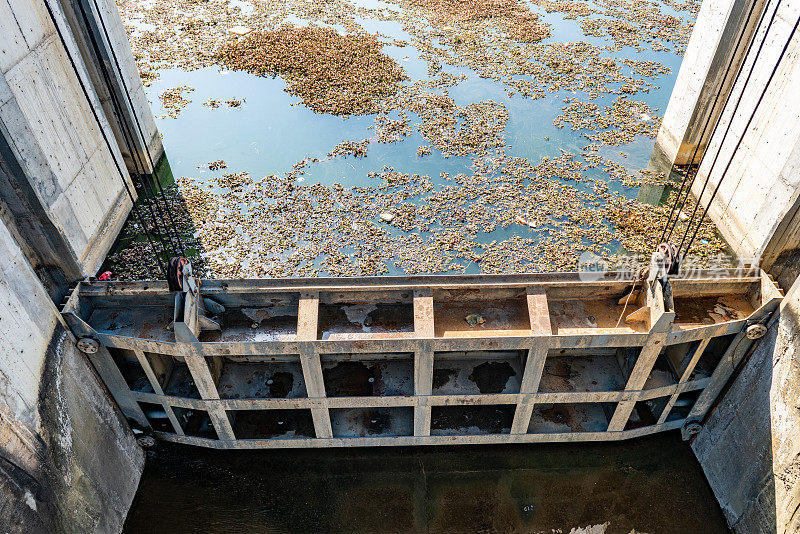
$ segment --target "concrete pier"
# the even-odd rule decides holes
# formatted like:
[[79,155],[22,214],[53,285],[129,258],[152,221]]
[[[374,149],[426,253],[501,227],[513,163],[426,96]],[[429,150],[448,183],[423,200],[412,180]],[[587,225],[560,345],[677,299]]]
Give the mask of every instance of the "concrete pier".
[[[154,173],[153,166],[164,154],[160,136],[157,130],[121,18],[114,0],[62,0],[61,4],[67,22],[86,66],[87,71],[126,165],[130,173]],[[121,116],[113,107],[116,100]]]
[[[782,253],[797,248],[800,234],[797,216],[800,186],[800,101],[797,97],[800,92],[800,34],[793,32],[800,10],[798,2],[736,2],[728,0],[705,0],[698,19],[690,42],[657,139],[654,157],[668,170],[673,164],[701,164],[691,191],[704,207],[711,202],[709,214],[736,254],[761,258],[762,266],[769,270]],[[735,69],[726,78],[724,68],[728,64],[741,71],[734,85]],[[749,24],[744,23],[752,6],[753,12]],[[708,119],[705,137],[699,137]],[[739,34],[743,42],[737,49]],[[712,203],[712,193],[719,186]]]
[[[154,162],[163,150],[113,1],[0,0],[0,326],[0,532],[119,532],[143,470],[144,456],[130,429],[61,320],[58,307],[71,285],[86,275],[95,275],[130,212],[135,193],[129,173],[151,170],[133,162],[152,159],[134,153],[148,149]],[[123,113],[115,113],[110,105],[112,92],[126,90],[131,96],[120,95]],[[124,130],[135,133],[126,144]],[[98,46],[92,46],[88,35],[94,35]]]
[[800,531],[800,517],[797,513],[800,502],[800,414],[797,406],[800,395],[800,336],[800,284],[795,283],[782,304],[779,317],[774,320],[762,342],[741,366],[730,386],[708,418],[703,429],[693,441],[692,446],[731,528],[738,532],[764,532],[787,533]]
[[145,458],[125,422],[107,396],[89,363],[76,348],[72,337],[59,320],[58,310],[6,226],[0,223],[0,324],[4,325],[0,340],[0,491],[0,530],[11,533],[54,532],[112,532],[120,530],[136,489]]
[[[685,165],[698,163],[710,139],[713,126],[717,121],[726,103],[725,96],[730,93],[736,71],[744,60],[744,52],[755,31],[760,16],[766,4],[766,0],[724,0],[720,1],[704,1],[694,26],[702,30],[693,32],[678,75],[672,97],[665,113],[656,143],[656,153],[670,165]],[[710,126],[703,131],[706,122],[710,122]]]
[[[719,187],[708,213],[738,255],[760,258],[762,267],[771,272],[785,289],[791,287],[781,306],[779,319],[771,321],[767,335],[755,351],[741,360],[729,384],[691,445],[732,529],[738,532],[797,532],[800,528],[800,416],[797,411],[800,377],[798,358],[800,322],[800,285],[796,281],[800,263],[800,219],[800,98],[800,36],[795,28],[800,14],[798,2],[740,2],[728,0],[704,0],[692,37],[657,140],[654,161],[660,158],[667,169],[674,164],[701,164],[691,192],[698,198],[707,179],[708,183],[700,204],[706,207],[714,190]],[[742,70],[734,85],[732,71],[726,84],[720,65],[727,62]],[[750,6],[761,15],[758,24],[744,22]],[[735,52],[736,35],[742,33],[744,44]],[[707,119],[711,121],[704,138],[699,135]]]

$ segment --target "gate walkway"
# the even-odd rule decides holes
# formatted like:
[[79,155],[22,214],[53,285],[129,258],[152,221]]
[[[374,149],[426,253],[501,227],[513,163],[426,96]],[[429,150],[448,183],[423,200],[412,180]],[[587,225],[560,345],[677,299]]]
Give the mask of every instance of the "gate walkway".
[[82,282],[63,308],[63,316],[110,392],[133,427],[163,440],[217,448],[254,448],[457,444],[620,440],[680,428],[686,439],[699,430],[704,417],[738,365],[751,349],[782,298],[782,292],[764,271],[717,270],[694,279],[673,278],[666,286],[642,280],[631,293],[632,281],[612,271],[587,282],[577,273],[502,275],[240,280],[228,281],[185,278],[183,291],[170,292],[164,282]]

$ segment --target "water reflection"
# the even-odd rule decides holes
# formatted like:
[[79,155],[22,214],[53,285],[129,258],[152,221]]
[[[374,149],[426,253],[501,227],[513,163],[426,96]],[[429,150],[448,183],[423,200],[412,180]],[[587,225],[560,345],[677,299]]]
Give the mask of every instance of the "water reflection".
[[426,532],[445,533],[484,532],[566,532],[580,528],[579,532],[629,533],[634,532],[727,532],[723,517],[688,446],[674,432],[616,444],[584,444],[451,447],[389,448],[253,451],[213,451],[164,445],[149,457],[145,475],[125,526],[124,533],[192,532]]

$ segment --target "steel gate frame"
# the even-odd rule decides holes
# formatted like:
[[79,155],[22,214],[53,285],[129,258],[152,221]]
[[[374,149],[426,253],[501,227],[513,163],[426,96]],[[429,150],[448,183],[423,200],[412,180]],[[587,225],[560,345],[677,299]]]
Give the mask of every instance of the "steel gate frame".
[[[118,406],[131,423],[163,440],[220,449],[557,442],[620,440],[680,428],[685,439],[698,432],[705,416],[740,362],[756,341],[747,334],[754,325],[764,325],[779,305],[783,295],[771,277],[762,271],[720,270],[702,273],[696,278],[671,280],[672,296],[684,298],[749,293],[756,304],[748,317],[685,329],[675,323],[676,315],[659,284],[645,287],[639,296],[648,329],[641,332],[596,330],[601,333],[553,334],[548,303],[555,300],[593,300],[625,297],[632,285],[623,273],[606,272],[589,282],[579,273],[556,273],[513,275],[453,275],[358,278],[234,280],[192,280],[195,289],[171,294],[163,282],[81,282],[61,312]],[[434,354],[439,352],[520,350],[527,352],[519,393],[433,395],[432,388]],[[332,354],[413,353],[413,396],[327,397],[322,374],[321,357]],[[538,391],[548,351],[567,349],[591,350],[603,348],[640,348],[637,358],[628,373],[623,391]],[[207,320],[203,313],[203,298],[226,306],[263,301],[267,298],[297,299],[297,332],[293,340],[200,342]],[[434,302],[445,299],[484,298],[488,295],[526,298],[531,328],[528,336],[435,337]],[[345,339],[318,339],[320,298],[333,302],[389,301],[399,295],[413,304],[413,331],[391,337],[365,334]],[[288,358],[298,356],[308,396],[304,398],[221,398],[216,386],[221,361],[246,361],[251,357]],[[337,437],[333,435],[329,409],[405,407],[413,408],[413,435],[391,436]],[[496,405],[516,405],[509,433],[494,434],[431,435],[432,407]],[[614,403],[614,409],[605,432],[528,433],[528,427],[535,404]],[[228,411],[310,409],[316,437],[302,438],[237,439]],[[174,298],[176,303],[172,333],[159,332],[159,339],[118,334],[91,326],[91,312],[102,307],[125,309],[127,317],[136,316],[137,306],[166,306]],[[175,357],[186,362],[201,399],[166,395],[146,353]],[[691,358],[676,384],[648,389],[643,387],[664,347],[699,341]],[[154,392],[132,391],[109,350],[122,349],[133,351]],[[203,411],[209,415],[218,439],[185,435],[174,408]],[[669,401],[655,424],[627,430],[625,426],[637,402],[668,396]],[[712,339],[734,335],[710,377],[689,380],[698,361]],[[154,431],[139,402],[162,406],[175,432]],[[690,391],[701,391],[686,418],[666,420],[680,394]],[[136,325],[143,330],[153,325]]]

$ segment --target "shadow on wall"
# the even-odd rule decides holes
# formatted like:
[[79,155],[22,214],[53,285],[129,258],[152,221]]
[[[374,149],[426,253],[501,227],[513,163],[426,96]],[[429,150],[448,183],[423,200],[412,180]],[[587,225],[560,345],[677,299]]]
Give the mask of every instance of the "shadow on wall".
[[708,418],[704,428],[692,442],[692,446],[731,528],[740,533],[783,533],[800,531],[800,412],[798,405],[800,394],[800,288],[792,285],[799,269],[797,250],[783,256],[789,263],[771,270],[784,288],[792,286],[784,301],[779,319],[775,321],[730,384]]
[[[138,178],[133,178],[140,192],[136,205],[136,211],[132,211],[99,272],[111,271],[113,280],[129,280],[166,279],[163,269],[171,256],[181,256],[181,247],[192,264],[194,272],[202,275],[204,266],[202,245],[196,237],[195,223],[190,215],[186,201],[175,182],[166,154],[164,153],[154,168],[158,186],[153,185],[142,193],[141,182]],[[143,233],[139,218],[143,221],[146,231]]]
[[[14,534],[31,534],[61,532],[116,532],[120,530],[135,493],[144,464],[144,456],[116,407],[108,402],[105,391],[84,355],[78,351],[61,325],[57,324],[51,340],[45,351],[45,364],[39,388],[37,414],[39,430],[14,450],[3,450],[13,440],[5,442],[0,450],[0,532]],[[13,427],[0,424],[0,438],[9,438],[2,433]]]

